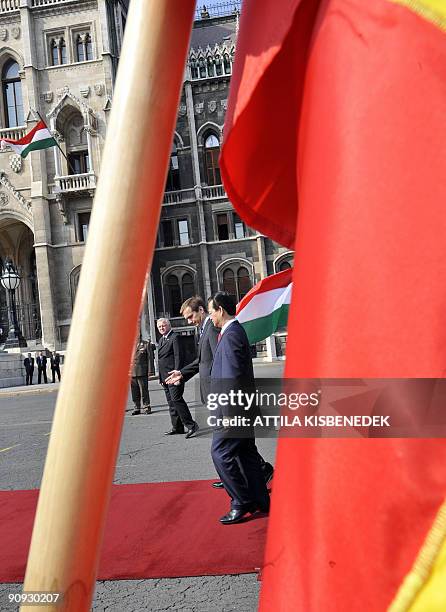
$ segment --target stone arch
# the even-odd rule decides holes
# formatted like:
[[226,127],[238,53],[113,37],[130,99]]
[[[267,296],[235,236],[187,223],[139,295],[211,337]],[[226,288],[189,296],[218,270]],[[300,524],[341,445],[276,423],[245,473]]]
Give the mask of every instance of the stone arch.
[[281,264],[286,261],[286,262],[290,263],[291,267],[293,266],[294,252],[292,251],[286,251],[288,252],[280,253],[278,256],[277,255],[273,261],[273,267],[274,273],[275,273],[279,272]]
[[70,271],[69,276],[69,281],[72,309],[74,308],[74,304],[80,276],[81,269],[81,265],[77,265]]
[[0,74],[2,73],[4,65],[9,59],[13,59],[18,63],[20,72],[24,71],[24,60],[21,54],[12,48],[7,46],[2,46],[0,49]]
[[199,145],[204,146],[204,140],[207,135],[207,132],[216,132],[221,146],[222,140],[223,128],[217,124],[210,121],[205,122],[197,131],[197,138]]

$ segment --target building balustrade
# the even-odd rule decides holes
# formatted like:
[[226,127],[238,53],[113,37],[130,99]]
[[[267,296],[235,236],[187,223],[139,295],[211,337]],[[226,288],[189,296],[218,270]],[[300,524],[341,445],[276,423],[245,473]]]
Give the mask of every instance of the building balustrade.
[[5,13],[19,10],[20,6],[20,0],[0,0],[0,13]]
[[173,204],[193,201],[196,199],[195,194],[195,189],[186,189],[174,191],[169,191],[164,193],[163,204]]
[[6,138],[7,139],[17,140],[21,138],[26,134],[27,128],[25,127],[12,127],[10,128],[0,129],[0,139]]
[[204,186],[200,189],[202,189],[202,195],[203,199],[211,200],[214,199],[228,198],[223,185],[214,185],[212,186]]
[[31,5],[33,8],[36,7],[43,7],[50,6],[58,4],[65,4],[68,2],[73,2],[73,0],[32,0]]
[[55,176],[56,187],[55,192],[63,193],[81,191],[87,191],[96,188],[96,176],[92,173],[87,173],[83,174],[78,174],[66,176]]

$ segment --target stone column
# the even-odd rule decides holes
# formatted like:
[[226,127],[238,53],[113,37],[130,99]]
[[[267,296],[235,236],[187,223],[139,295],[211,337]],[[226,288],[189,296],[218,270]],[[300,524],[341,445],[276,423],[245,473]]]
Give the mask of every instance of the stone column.
[[195,188],[195,195],[197,202],[197,208],[199,221],[200,249],[201,262],[203,274],[202,278],[204,293],[203,299],[206,299],[211,296],[211,288],[207,240],[204,213],[204,206],[202,196],[200,170],[198,154],[198,148],[192,89],[191,83],[187,80],[184,85],[186,98],[186,104],[190,135],[193,173]]
[[[265,239],[263,235],[258,235],[256,240],[257,242],[259,262],[260,272],[262,279],[268,276],[266,257],[265,248]],[[267,360],[271,362],[277,358],[277,353],[276,349],[275,336],[273,335],[266,339],[267,356],[268,354]]]

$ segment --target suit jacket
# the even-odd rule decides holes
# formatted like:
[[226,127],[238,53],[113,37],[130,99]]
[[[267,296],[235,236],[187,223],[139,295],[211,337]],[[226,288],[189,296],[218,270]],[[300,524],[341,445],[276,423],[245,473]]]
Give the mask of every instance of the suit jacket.
[[24,366],[26,371],[28,372],[32,372],[34,368],[34,358],[31,357],[31,358],[26,357],[24,360]]
[[45,355],[41,357],[39,356],[36,358],[37,366],[39,370],[46,370],[47,366],[47,358]]
[[185,361],[180,339],[180,336],[174,332],[170,332],[167,339],[163,335],[158,345],[158,359],[159,379],[161,383],[164,383],[169,374],[170,371],[179,370],[185,365]]
[[[236,392],[240,390],[244,393],[255,393],[255,381],[250,347],[246,332],[236,319],[223,333],[215,351],[211,372],[211,392],[216,393],[228,393],[233,390]],[[245,410],[245,405],[243,402],[233,406],[218,405],[216,412],[216,416],[248,416],[252,418],[259,414],[258,408],[255,401],[249,410]]]
[[195,360],[181,369],[184,381],[188,380],[198,373],[200,376],[200,393],[202,403],[205,404],[207,396],[210,391],[210,377],[211,369],[217,345],[219,330],[215,327],[210,319],[206,321],[206,323],[198,343],[197,356]]
[[54,355],[56,356],[51,355],[50,359],[50,363],[51,369],[57,369],[60,365],[60,355],[58,354]]
[[150,367],[152,360],[152,353],[154,345],[146,341],[142,341],[138,343],[134,352],[131,370],[131,377],[148,377],[151,368]]

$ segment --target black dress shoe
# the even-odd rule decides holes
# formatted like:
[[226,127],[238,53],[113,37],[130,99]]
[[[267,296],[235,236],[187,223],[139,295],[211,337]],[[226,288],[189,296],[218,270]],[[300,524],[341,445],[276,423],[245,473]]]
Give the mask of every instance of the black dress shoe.
[[134,409],[132,413],[130,414],[134,415],[138,415],[141,414],[141,410],[139,409]]
[[184,434],[184,431],[180,431],[174,430],[173,429],[164,433],[164,435],[175,435]]
[[220,481],[215,481],[217,482],[213,482],[211,486],[214,488],[219,489],[225,488],[222,482]]
[[197,423],[195,421],[194,424],[191,429],[187,430],[185,438],[187,439],[189,438],[196,433],[199,429],[199,427]]
[[237,509],[232,509],[225,515],[219,519],[222,524],[226,525],[235,524],[241,522],[246,516],[254,511],[254,508],[241,509],[235,508]]

